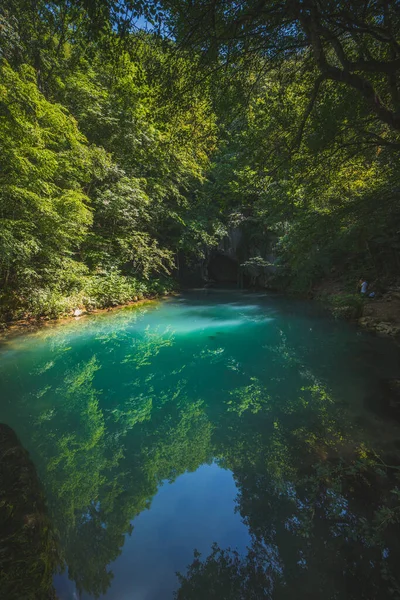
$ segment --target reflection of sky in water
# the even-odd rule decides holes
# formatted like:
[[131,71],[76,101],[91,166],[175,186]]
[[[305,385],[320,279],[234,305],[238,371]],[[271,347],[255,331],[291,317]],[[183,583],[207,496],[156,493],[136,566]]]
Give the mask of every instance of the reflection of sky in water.
[[[196,472],[183,474],[172,484],[165,482],[151,502],[150,509],[141,513],[132,523],[134,528],[131,536],[126,536],[122,555],[110,567],[114,574],[113,585],[103,598],[107,600],[164,600],[172,597],[172,592],[177,586],[176,571],[185,572],[187,565],[192,562],[194,549],[198,550],[204,557],[208,555],[214,541],[224,548],[231,547],[243,554],[251,541],[246,526],[242,523],[240,515],[234,511],[237,489],[231,473],[214,464],[201,466]],[[69,600],[74,598],[74,585],[63,576],[56,579],[57,590],[61,600]],[[84,593],[81,600],[89,600],[90,596]]]
[[185,572],[187,566],[193,559],[193,552],[195,548],[201,552],[203,556],[207,556],[214,540],[224,548],[232,546],[243,552],[250,541],[246,526],[242,523],[240,515],[234,512],[234,502],[237,490],[231,473],[214,465],[200,467],[195,473],[187,473],[181,476],[172,484],[165,483],[154,498],[149,511],[142,513],[133,521],[134,529],[132,535],[126,539],[123,555],[112,566],[116,583],[105,598],[109,600],[161,600],[172,597],[172,590],[177,586],[176,571]]

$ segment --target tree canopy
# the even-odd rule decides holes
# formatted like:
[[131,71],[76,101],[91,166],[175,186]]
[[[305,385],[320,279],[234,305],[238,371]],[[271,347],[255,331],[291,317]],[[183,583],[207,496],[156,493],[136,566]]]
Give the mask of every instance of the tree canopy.
[[[399,265],[398,155],[400,150],[399,83],[400,58],[399,15],[396,1],[340,2],[253,0],[238,3],[215,0],[188,2],[184,0],[79,3],[14,0],[0,12],[2,170],[0,191],[1,303],[3,318],[60,314],[78,306],[93,306],[126,301],[155,290],[154,280],[179,273],[180,262],[202,261],[232,226],[240,225],[249,240],[239,259],[245,264],[259,264],[273,254],[276,266],[275,285],[288,285],[303,292],[334,269],[391,277]],[[100,292],[109,287],[108,301]]]

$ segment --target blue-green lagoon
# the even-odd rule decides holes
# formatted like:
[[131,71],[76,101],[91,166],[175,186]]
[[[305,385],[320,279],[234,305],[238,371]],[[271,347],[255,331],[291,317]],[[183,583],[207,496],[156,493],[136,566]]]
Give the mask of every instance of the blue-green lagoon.
[[[400,429],[393,381],[400,377],[399,350],[393,342],[358,330],[353,325],[331,319],[312,304],[272,295],[229,291],[193,291],[164,301],[91,316],[6,341],[0,353],[0,422],[9,425],[31,457],[46,505],[46,544],[39,545],[41,564],[51,566],[55,592],[60,600],[103,598],[110,600],[187,600],[400,598],[399,556],[400,480]],[[29,568],[20,575],[17,550],[8,577],[24,578],[29,591]],[[25,526],[37,531],[44,526],[25,518]],[[25,595],[29,598],[48,598],[52,595]]]

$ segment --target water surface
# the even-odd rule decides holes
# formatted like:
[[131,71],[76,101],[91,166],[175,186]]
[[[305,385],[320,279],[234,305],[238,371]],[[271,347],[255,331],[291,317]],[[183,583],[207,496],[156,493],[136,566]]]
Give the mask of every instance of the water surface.
[[399,354],[394,344],[317,313],[317,306],[262,294],[204,291],[191,293],[159,303],[102,314],[9,341],[1,350],[0,377],[1,390],[0,421],[11,426],[30,454],[46,499],[60,569],[54,576],[55,589],[60,599],[103,597],[112,600],[225,599],[270,598],[400,598],[397,567],[400,556],[398,519],[400,515],[399,490],[400,441],[395,402],[387,398],[387,381],[399,376]]

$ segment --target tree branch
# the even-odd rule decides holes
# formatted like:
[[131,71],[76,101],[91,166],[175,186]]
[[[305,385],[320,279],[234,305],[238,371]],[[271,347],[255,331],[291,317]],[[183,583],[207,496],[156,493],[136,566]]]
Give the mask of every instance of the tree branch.
[[321,74],[316,80],[305,112],[295,139],[292,151],[297,151],[300,147],[303,136],[304,131],[306,124],[315,104],[319,91],[321,84],[326,78],[325,74]]
[[367,80],[356,74],[330,65],[326,65],[323,72],[327,79],[347,84],[354,89],[358,90],[367,101],[371,109],[379,118],[379,119],[392,127],[398,131],[400,131],[400,115],[384,106],[372,84]]

